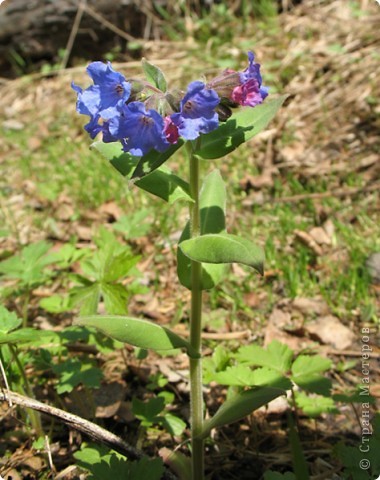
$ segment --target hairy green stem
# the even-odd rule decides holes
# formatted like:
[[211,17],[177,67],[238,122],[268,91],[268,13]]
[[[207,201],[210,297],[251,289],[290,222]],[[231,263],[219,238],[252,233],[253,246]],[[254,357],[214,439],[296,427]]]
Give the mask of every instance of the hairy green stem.
[[[190,358],[190,391],[191,413],[191,432],[192,454],[192,480],[204,480],[204,446],[203,441],[198,438],[203,428],[203,407],[202,384],[202,361],[201,357],[196,359]],[[200,262],[191,261],[191,303],[190,326],[190,341],[192,348],[201,354],[202,304],[202,295],[201,282],[202,266]],[[199,179],[199,160],[193,153],[192,145],[188,142],[186,146],[189,158],[190,168],[190,191],[193,202],[190,207],[190,226],[191,238],[200,235]]]

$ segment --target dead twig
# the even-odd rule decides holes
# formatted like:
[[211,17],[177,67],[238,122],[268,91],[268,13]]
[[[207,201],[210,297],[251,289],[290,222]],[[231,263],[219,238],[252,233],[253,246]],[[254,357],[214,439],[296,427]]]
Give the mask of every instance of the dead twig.
[[[24,407],[29,408],[59,419],[72,428],[81,432],[88,436],[92,439],[103,444],[124,455],[130,460],[137,460],[147,456],[143,452],[130,445],[119,437],[94,423],[84,419],[78,416],[65,411],[11,391],[0,391],[0,401],[3,401]],[[177,480],[177,477],[166,469],[163,478],[166,480]]]
[[81,0],[78,6],[77,12],[74,21],[66,47],[64,56],[62,60],[60,68],[65,69],[67,65],[76,37],[78,32],[82,17],[86,7],[86,0]]

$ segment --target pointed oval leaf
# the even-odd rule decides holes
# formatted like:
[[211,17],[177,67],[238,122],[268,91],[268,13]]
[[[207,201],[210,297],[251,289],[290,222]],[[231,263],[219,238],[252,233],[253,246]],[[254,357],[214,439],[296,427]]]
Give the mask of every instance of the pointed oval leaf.
[[159,152],[155,150],[152,150],[145,155],[139,159],[138,163],[131,176],[131,180],[135,182],[154,172],[156,170],[170,158],[177,150],[183,146],[184,142],[180,137],[176,144],[171,145],[168,149],[163,152]]
[[126,343],[145,349],[162,350],[171,350],[177,348],[185,348],[189,356],[193,358],[198,358],[199,354],[195,351],[188,342],[167,328],[143,319],[139,319],[126,316],[112,315],[91,315],[80,317],[74,320],[73,324],[89,327],[93,327],[114,339]]
[[[220,233],[225,231],[226,187],[218,169],[214,169],[204,180],[200,193],[200,202],[201,230],[202,234]],[[212,288],[218,284],[225,276],[226,268],[224,264],[202,264],[202,273],[201,286],[202,290],[207,290]],[[182,285],[191,290],[191,260],[182,253],[181,249],[177,249],[177,271],[179,279]],[[180,238],[179,243],[190,238],[190,224],[188,222]]]
[[268,387],[262,387],[244,391],[229,399],[221,406],[213,417],[205,422],[200,438],[206,438],[212,429],[240,420],[255,410],[268,403],[278,397],[285,394],[285,391],[281,389]]
[[223,124],[217,129],[205,135],[202,135],[201,148],[196,154],[204,159],[215,159],[220,158],[235,150],[238,146],[252,138],[266,128],[266,127],[273,118],[287,97],[287,95],[268,100],[254,108],[250,107],[242,108],[234,114]]
[[142,67],[146,77],[148,81],[154,85],[164,93],[167,91],[167,82],[163,73],[161,69],[147,61],[145,58],[142,58]]
[[[170,169],[164,165],[160,166],[139,180],[132,182],[138,187],[166,201],[171,204],[178,200],[192,201],[189,191],[189,187],[188,183],[172,173]],[[92,143],[91,147],[95,149],[112,164],[115,169],[124,176],[130,179],[139,162],[140,159],[122,151],[120,143],[105,143],[101,141]],[[156,155],[159,158],[166,153],[155,152],[151,152],[152,156]],[[171,154],[175,151],[169,150]],[[157,165],[152,160],[153,165]]]
[[263,249],[247,240],[234,235],[226,234],[211,234],[196,237],[182,242],[179,246],[184,254],[192,260],[199,262],[221,264],[233,263],[234,262],[244,264],[256,269],[259,273],[263,274],[264,263],[265,257]]

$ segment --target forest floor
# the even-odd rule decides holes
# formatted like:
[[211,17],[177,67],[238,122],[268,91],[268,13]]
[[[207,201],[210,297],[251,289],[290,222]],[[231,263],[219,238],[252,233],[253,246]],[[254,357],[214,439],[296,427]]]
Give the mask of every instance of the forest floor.
[[[265,248],[267,260],[263,278],[235,264],[224,282],[205,296],[203,341],[205,356],[210,359],[218,344],[226,352],[236,352],[243,344],[267,346],[275,339],[290,347],[295,355],[312,352],[332,360],[327,375],[333,388],[326,402],[310,394],[306,408],[297,407],[298,430],[311,479],[379,479],[380,462],[365,470],[357,466],[364,455],[359,449],[363,438],[363,407],[368,401],[371,420],[379,405],[379,366],[380,270],[379,261],[380,243],[380,6],[374,1],[306,1],[288,11],[242,28],[237,17],[226,17],[218,34],[205,43],[193,39],[205,26],[193,19],[188,38],[145,43],[143,55],[160,67],[174,86],[185,85],[192,79],[210,77],[223,68],[244,69],[246,50],[253,49],[272,96],[285,93],[290,96],[268,129],[223,161],[203,162],[203,174],[218,167],[228,186],[227,224],[229,232],[247,236]],[[2,305],[25,321],[24,325],[61,334],[58,346],[51,347],[38,340],[10,348],[1,346],[1,357],[11,390],[26,394],[24,373],[36,399],[93,420],[154,457],[164,448],[173,449],[188,435],[188,366],[186,354],[162,355],[140,352],[90,334],[81,336],[71,325],[80,308],[67,303],[83,287],[96,282],[96,267],[106,247],[114,241],[126,247],[137,263],[127,276],[116,280],[127,290],[129,315],[165,324],[186,337],[188,328],[189,292],[179,285],[176,272],[176,243],[188,217],[185,203],[163,204],[130,185],[90,147],[91,141],[82,130],[85,120],[76,113],[71,81],[86,87],[90,83],[83,66],[61,71],[31,75],[0,83],[0,260],[16,259],[7,274],[0,265]],[[266,471],[286,472],[294,469],[288,436],[287,401],[275,402],[255,412],[249,418],[216,431],[207,445],[206,467],[209,480],[261,479]],[[30,415],[4,401],[0,411],[0,475],[6,479],[85,478],[86,457],[82,455],[87,438],[43,416],[43,430],[49,436],[51,461],[31,424]],[[148,401],[164,392],[165,409],[185,426],[181,436],[152,421],[142,425],[132,398]],[[207,410],[216,411],[228,389],[211,381],[205,388]],[[140,62],[114,63],[113,67],[129,77],[141,76]],[[177,172],[187,167],[180,154],[168,165]],[[365,343],[371,346],[369,374],[362,355]],[[365,398],[358,396],[364,377],[369,378],[369,391]],[[372,434],[371,449],[380,447],[380,430]],[[61,252],[58,261],[47,257]],[[180,449],[187,453],[187,442]]]

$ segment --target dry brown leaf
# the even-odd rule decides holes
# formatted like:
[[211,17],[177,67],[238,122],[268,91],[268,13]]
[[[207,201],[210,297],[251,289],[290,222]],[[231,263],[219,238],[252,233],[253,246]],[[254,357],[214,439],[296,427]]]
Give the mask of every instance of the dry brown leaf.
[[313,315],[327,315],[330,311],[328,305],[322,297],[309,298],[303,297],[296,297],[293,301],[291,305],[292,308],[297,310],[301,312],[304,316]]
[[101,214],[105,214],[108,218],[108,220],[114,221],[119,219],[122,215],[122,211],[120,207],[118,206],[116,202],[112,201],[111,201],[102,205],[98,208],[98,212]]
[[342,324],[338,318],[332,315],[327,315],[305,325],[305,330],[313,337],[325,344],[329,345],[338,350],[343,350],[349,347],[355,339],[355,334],[349,328]]
[[118,381],[117,383],[116,381],[111,383],[100,385],[102,386],[94,391],[94,398],[96,409],[95,416],[98,418],[109,418],[114,416],[118,411],[120,407],[121,403],[125,396],[126,392],[126,386],[124,382]]
[[298,230],[294,230],[294,234],[296,237],[298,239],[305,245],[311,249],[317,256],[322,256],[323,252],[322,248],[318,245],[312,236],[306,232],[304,231]]
[[318,245],[330,245],[332,244],[332,240],[323,227],[314,227],[308,232],[310,236]]

